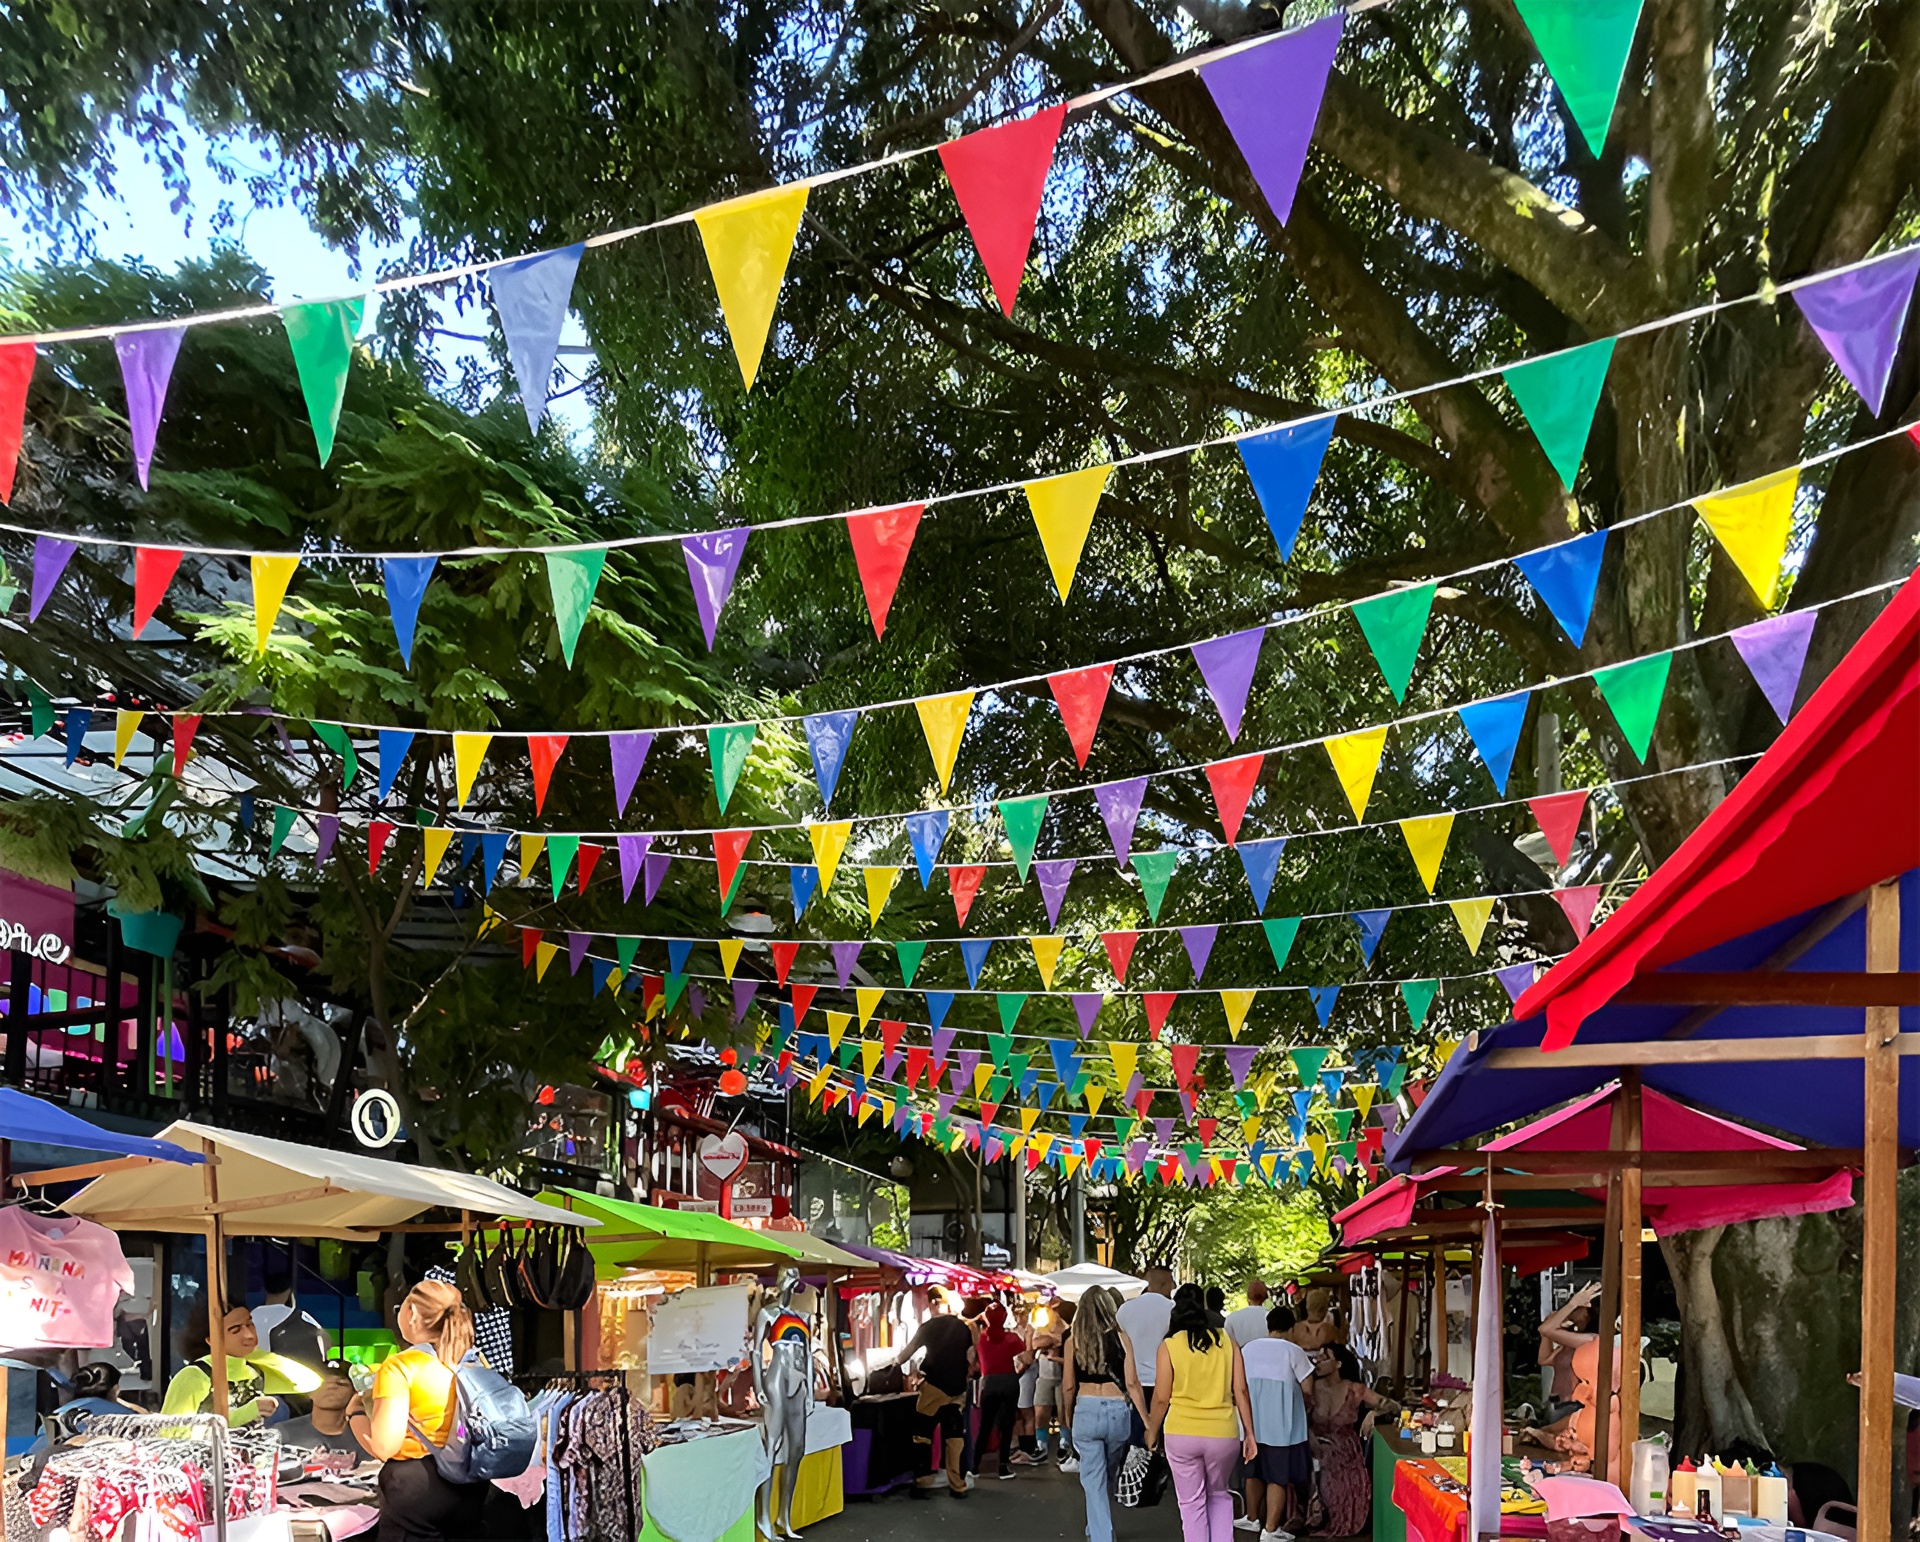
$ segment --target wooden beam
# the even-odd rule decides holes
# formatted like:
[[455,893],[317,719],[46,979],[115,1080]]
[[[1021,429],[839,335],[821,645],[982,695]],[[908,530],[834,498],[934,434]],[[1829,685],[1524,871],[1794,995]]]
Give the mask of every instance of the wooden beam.
[[[1864,1169],[1860,1201],[1863,1212],[1861,1370],[1857,1532],[1863,1539],[1892,1536],[1892,1477],[1895,1428],[1893,1390],[1898,1224],[1896,1185],[1901,1065],[1899,1044],[1914,1035],[1900,1034],[1898,1009],[1887,1004],[1868,1008],[1863,1066],[1864,1103],[1863,1120]],[[1866,969],[1873,974],[1889,973],[1899,970],[1901,921],[1898,879],[1869,890],[1866,917]]]
[[[1629,1164],[1620,1169],[1621,1211],[1618,1241],[1621,1263],[1620,1340],[1621,1344],[1620,1447],[1617,1469],[1623,1479],[1630,1473],[1633,1443],[1638,1439],[1640,1418],[1640,1347],[1642,1308],[1642,1189],[1643,1173],[1639,1165]],[[1638,1156],[1643,1142],[1643,1101],[1639,1070],[1631,1069],[1623,1073],[1620,1099],[1624,1120],[1624,1152]]]
[[[1866,903],[1867,894],[1865,890],[1843,898],[1824,908],[1806,927],[1782,944],[1753,968],[1758,971],[1775,971],[1789,968]],[[1722,1006],[1705,1006],[1691,1012],[1662,1036],[1671,1039],[1684,1039],[1692,1036],[1724,1010]]]
[[225,1421],[230,1416],[230,1393],[224,1320],[226,1307],[225,1290],[225,1237],[218,1206],[219,1198],[214,1142],[203,1137],[201,1145],[206,1161],[203,1166],[203,1193],[206,1206],[206,1229],[209,1331],[209,1363],[211,1371],[213,1412]]
[[21,1188],[36,1187],[95,1178],[117,1172],[134,1170],[159,1164],[161,1159],[144,1156],[124,1156],[17,1174],[13,1175],[12,1182]]
[[[1552,1053],[1536,1048],[1515,1048],[1492,1051],[1486,1060],[1490,1070],[1541,1070],[1684,1064],[1749,1063],[1861,1058],[1865,1041],[1860,1035],[1838,1034],[1737,1039],[1632,1041],[1617,1043],[1575,1043]],[[1893,1049],[1900,1056],[1920,1055],[1920,1033],[1900,1033]]]
[[[1610,1450],[1611,1419],[1614,1388],[1613,1370],[1620,1285],[1619,1253],[1612,1240],[1618,1235],[1622,1211],[1621,1179],[1617,1172],[1609,1176],[1603,1229],[1601,1233],[1602,1285],[1595,1327],[1598,1335],[1595,1380],[1594,1423],[1591,1476],[1611,1482],[1618,1454]],[[1622,1110],[1616,1101],[1613,1113],[1611,1137],[1614,1145],[1623,1146]]]
[[1649,1174],[1684,1172],[1736,1171],[1743,1177],[1757,1161],[1769,1168],[1820,1171],[1861,1165],[1861,1148],[1787,1147],[1708,1151],[1601,1151],[1467,1150],[1433,1153],[1417,1158],[1413,1165],[1416,1176],[1444,1167],[1455,1168],[1493,1166],[1497,1173],[1592,1173],[1633,1166]]
[[1658,972],[1640,976],[1612,999],[1622,1005],[1753,1006],[1920,1006],[1920,972],[1899,972],[1882,975],[1847,971],[1765,972]]
[[[261,1210],[280,1205],[292,1205],[345,1194],[351,1191],[328,1184],[322,1184],[295,1191],[208,1203],[194,1213],[218,1216]],[[181,1212],[177,1205],[118,1212],[104,1212],[94,1218],[105,1225],[131,1228],[141,1223],[180,1218]]]

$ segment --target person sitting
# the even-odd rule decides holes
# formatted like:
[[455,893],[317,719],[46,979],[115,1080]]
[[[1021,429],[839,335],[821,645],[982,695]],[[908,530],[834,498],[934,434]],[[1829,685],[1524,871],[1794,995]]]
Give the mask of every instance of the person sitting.
[[1580,1348],[1596,1339],[1593,1305],[1600,1293],[1599,1283],[1592,1281],[1575,1292],[1564,1305],[1539,1323],[1537,1363],[1552,1373],[1548,1389],[1549,1405],[1539,1423],[1544,1427],[1555,1425],[1574,1412],[1575,1396],[1574,1354]]
[[[320,1384],[319,1370],[260,1349],[251,1313],[245,1306],[225,1306],[222,1319],[227,1357],[228,1423],[235,1428],[271,1418],[280,1406],[279,1395],[312,1393]],[[190,1361],[170,1380],[162,1404],[162,1413],[201,1413],[213,1411],[213,1374],[207,1306],[203,1299],[191,1309],[182,1343]]]
[[343,1452],[356,1458],[356,1463],[370,1455],[349,1426],[347,1414],[356,1394],[348,1365],[339,1361],[329,1361],[322,1369],[320,1385],[313,1390],[311,1412],[306,1416],[288,1420],[276,1428],[282,1444],[288,1446]]
[[93,1362],[79,1368],[69,1384],[67,1398],[46,1417],[42,1434],[30,1450],[29,1456],[35,1456],[84,1434],[89,1420],[102,1415],[143,1414],[148,1410],[120,1398],[121,1369],[107,1362]]

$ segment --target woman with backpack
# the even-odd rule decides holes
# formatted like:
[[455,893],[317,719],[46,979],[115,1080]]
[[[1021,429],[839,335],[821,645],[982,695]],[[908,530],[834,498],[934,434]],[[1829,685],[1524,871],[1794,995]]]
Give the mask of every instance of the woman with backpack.
[[396,1326],[410,1347],[380,1363],[373,1383],[371,1412],[351,1411],[349,1425],[362,1447],[385,1462],[379,1476],[382,1507],[378,1542],[459,1542],[479,1535],[487,1483],[454,1483],[442,1474],[428,1445],[444,1447],[452,1433],[458,1405],[454,1370],[474,1345],[474,1322],[456,1286],[427,1280],[415,1286],[399,1307]]

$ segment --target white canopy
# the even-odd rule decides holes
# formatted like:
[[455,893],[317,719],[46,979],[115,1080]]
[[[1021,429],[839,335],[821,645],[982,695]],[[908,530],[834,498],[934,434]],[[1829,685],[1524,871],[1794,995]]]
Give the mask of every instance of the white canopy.
[[1076,1301],[1089,1289],[1095,1286],[1103,1286],[1115,1290],[1124,1298],[1132,1298],[1146,1290],[1146,1281],[1093,1263],[1082,1263],[1054,1272],[1046,1277],[1060,1295],[1067,1300]]
[[110,1165],[64,1205],[70,1213],[119,1229],[202,1233],[216,1214],[228,1236],[323,1237],[363,1241],[435,1208],[469,1212],[477,1219],[501,1218],[586,1226],[600,1224],[481,1177],[278,1140],[180,1120],[159,1133],[161,1138],[198,1153],[209,1142],[216,1201],[209,1203],[207,1168],[169,1163]]

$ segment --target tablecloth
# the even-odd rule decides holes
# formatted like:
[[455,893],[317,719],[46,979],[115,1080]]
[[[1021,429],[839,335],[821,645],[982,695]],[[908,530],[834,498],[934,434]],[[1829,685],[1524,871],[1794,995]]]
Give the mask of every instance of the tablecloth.
[[[1394,1469],[1392,1500],[1406,1518],[1408,1542],[1466,1542],[1468,1507],[1466,1493],[1445,1490],[1436,1485],[1444,1480],[1464,1481],[1464,1458],[1399,1460]],[[1501,1536],[1545,1538],[1547,1529],[1543,1515],[1502,1513]]]
[[672,1542],[717,1542],[733,1528],[742,1515],[751,1513],[757,1489],[768,1473],[762,1435],[758,1428],[662,1446],[644,1457],[643,1504],[649,1523]]
[[807,1419],[805,1453],[809,1455],[843,1446],[851,1440],[853,1428],[852,1416],[847,1408],[815,1403],[809,1410]]

